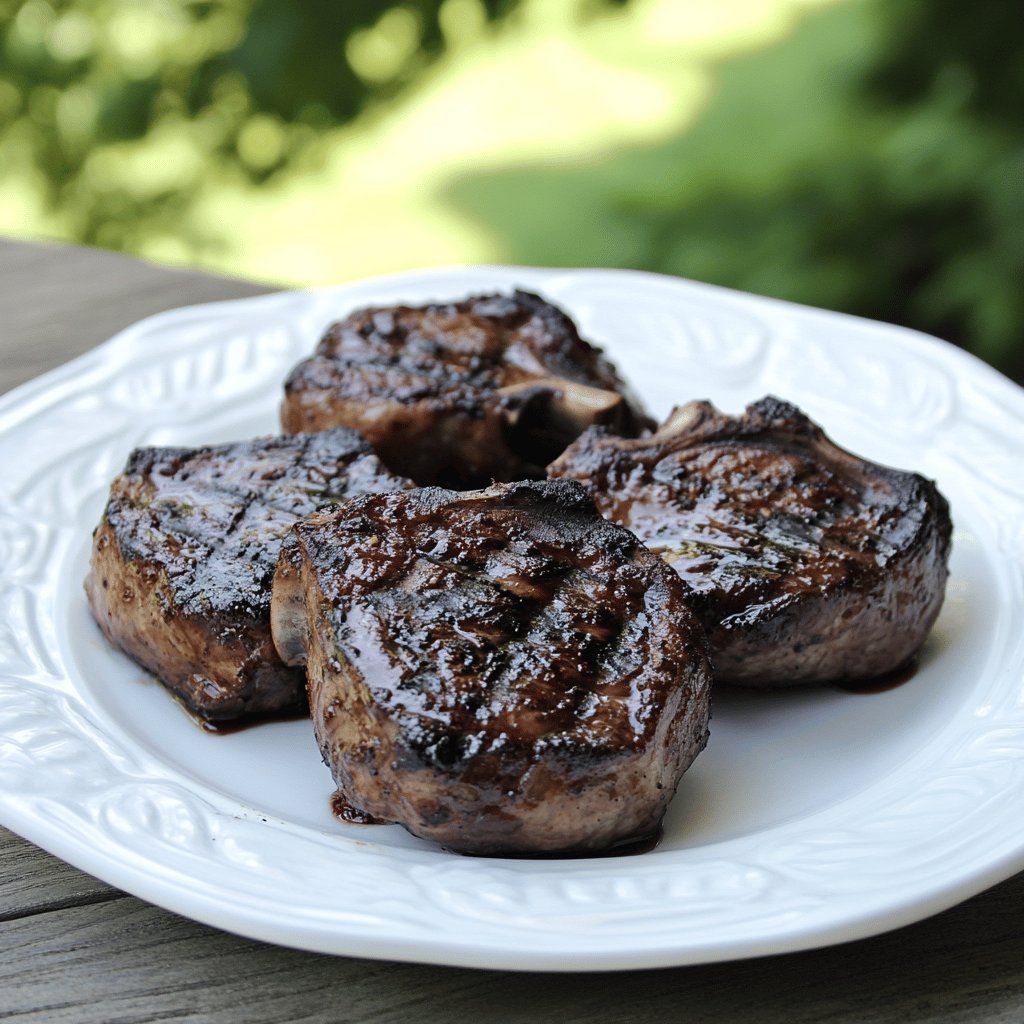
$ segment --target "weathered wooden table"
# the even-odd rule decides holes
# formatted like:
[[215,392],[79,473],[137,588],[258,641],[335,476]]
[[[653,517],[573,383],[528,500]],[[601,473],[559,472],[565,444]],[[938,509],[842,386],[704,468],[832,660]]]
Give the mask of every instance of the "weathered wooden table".
[[[699,967],[588,975],[507,973],[334,958],[293,951],[239,938],[158,909],[81,873],[0,827],[0,1019],[44,1022],[236,1021],[240,1022],[313,1021],[579,1022],[721,1021],[796,1024],[827,1019],[835,1024],[910,1021],[1020,1024],[1024,1017],[1024,873],[938,917],[877,938],[811,952]],[[256,294],[265,289],[249,283],[157,268],[99,251],[0,241],[0,393],[79,354],[144,315],[181,305]]]

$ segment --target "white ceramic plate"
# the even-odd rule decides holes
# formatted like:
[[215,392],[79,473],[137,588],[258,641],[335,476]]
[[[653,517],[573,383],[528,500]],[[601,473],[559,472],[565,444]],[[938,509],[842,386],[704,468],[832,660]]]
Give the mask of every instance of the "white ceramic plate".
[[[683,964],[801,949],[873,934],[938,912],[1024,867],[1024,392],[961,351],[913,332],[668,278],[626,272],[481,268],[416,273],[315,293],[290,293],[175,311],[142,322],[98,350],[0,399],[0,821],[69,862],[158,905],[251,937],[329,953],[516,969],[604,969]],[[142,670],[105,645],[88,614],[82,592],[91,529],[99,519],[109,481],[134,445],[214,442],[273,432],[282,378],[332,319],[366,302],[422,301],[515,286],[538,290],[573,313],[585,335],[604,346],[659,417],[677,402],[705,396],[730,413],[768,392],[797,402],[839,442],[866,456],[933,476],[951,502],[956,526],[947,603],[912,680],[884,693],[718,694],[709,746],[684,778],[657,850],[632,857],[543,861],[463,858],[419,842],[397,827],[345,826],[328,809],[331,784],[306,722],[279,723],[224,736],[205,735]]]

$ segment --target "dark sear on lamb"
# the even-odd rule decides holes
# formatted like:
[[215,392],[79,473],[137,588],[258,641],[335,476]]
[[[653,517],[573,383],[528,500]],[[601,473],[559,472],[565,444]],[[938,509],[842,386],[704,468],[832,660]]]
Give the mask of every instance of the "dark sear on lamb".
[[350,426],[364,435],[388,467],[422,484],[467,487],[544,476],[544,467],[589,425],[600,424],[619,434],[634,436],[652,424],[602,353],[580,338],[573,323],[563,312],[534,294],[518,291],[511,295],[486,295],[450,303],[363,309],[330,327],[312,356],[295,367],[286,381],[281,419],[285,431],[319,430],[338,425]]
[[494,854],[594,851],[655,833],[683,772],[706,743],[709,708],[709,671],[704,633],[686,605],[686,589],[677,575],[626,531],[600,518],[582,486],[565,481],[515,483],[462,494],[437,488],[362,497],[298,523],[282,548],[273,587],[272,621],[275,641],[286,662],[306,665],[315,734],[345,804],[376,818],[403,824],[413,834],[465,853]]
[[283,664],[273,647],[269,624],[270,585],[282,537],[299,517],[361,493],[409,488],[411,483],[386,471],[364,441],[348,429],[199,448],[144,448],[133,451],[122,474],[114,480],[102,522],[94,533],[91,563],[85,586],[91,610],[106,637],[160,679],[193,712],[204,719],[223,722],[280,713],[305,707],[304,672]]
[[901,668],[915,658],[943,603],[952,528],[947,503],[932,482],[920,476],[867,462],[837,447],[798,408],[773,398],[764,398],[736,418],[721,414],[708,402],[694,402],[677,410],[653,436],[626,441],[595,429],[584,434],[548,469],[552,476],[584,481],[603,515],[631,530],[676,570],[695,592],[691,604],[708,631],[716,680],[762,687],[868,679]]

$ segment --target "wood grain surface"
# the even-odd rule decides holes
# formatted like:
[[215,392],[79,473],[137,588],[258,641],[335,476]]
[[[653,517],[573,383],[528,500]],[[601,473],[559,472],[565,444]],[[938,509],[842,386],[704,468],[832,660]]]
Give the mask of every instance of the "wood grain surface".
[[[262,1022],[529,1022],[566,1024],[688,1022],[881,1024],[912,1021],[975,1024],[1020,1024],[1024,1019],[1024,874],[927,921],[876,938],[810,952],[690,968],[585,975],[479,971],[311,955],[240,938],[153,907],[68,866],[0,827],[0,1020],[80,1024],[142,1024],[153,1021]],[[184,304],[256,294],[264,289],[254,284],[159,268],[110,254],[50,245],[0,241],[0,392],[73,357],[144,315]]]

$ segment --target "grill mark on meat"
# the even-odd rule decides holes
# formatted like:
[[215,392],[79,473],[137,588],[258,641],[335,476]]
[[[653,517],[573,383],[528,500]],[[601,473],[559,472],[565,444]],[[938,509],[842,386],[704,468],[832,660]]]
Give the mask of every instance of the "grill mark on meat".
[[[573,580],[582,577],[596,583],[598,579],[579,567],[559,565],[557,576],[542,583],[537,577],[528,580],[526,595],[521,586],[510,586],[507,581],[487,576],[477,576],[462,567],[420,552],[417,561],[410,562],[394,581],[397,589],[407,589],[409,579],[417,573],[423,561],[460,576],[469,587],[499,593],[509,600],[501,617],[502,628],[488,630],[486,637],[472,637],[484,660],[483,665],[473,665],[479,671],[484,688],[495,698],[508,697],[515,689],[516,673],[530,657],[528,647],[543,650],[553,643],[567,625],[555,620],[554,609],[560,602],[565,602]],[[452,624],[460,635],[467,638],[473,635],[467,628]],[[562,664],[559,669],[571,676],[579,676],[570,665]],[[571,596],[578,600],[582,595],[574,591]],[[494,568],[485,562],[485,573]],[[575,619],[570,625],[578,630],[578,623]],[[540,680],[534,675],[533,683]]]
[[948,506],[930,480],[862,460],[837,447],[795,407],[771,397],[750,405],[741,417],[726,417],[707,402],[696,402],[677,410],[653,436],[621,440],[594,428],[582,436],[548,469],[551,476],[585,482],[603,514],[631,530],[676,569],[693,590],[692,604],[709,632],[717,680],[754,685],[784,685],[857,679],[889,673],[914,657],[941,609],[947,571],[951,529]]
[[702,632],[685,604],[685,587],[674,573],[627,532],[601,519],[581,488],[571,483],[508,484],[466,494],[434,489],[356,499],[332,513],[320,513],[297,524],[282,548],[273,589],[272,623],[278,650],[291,662],[307,660],[311,708],[318,741],[347,804],[464,852],[494,853],[596,848],[655,831],[682,772],[706,743],[709,671]]
[[632,437],[651,423],[600,350],[583,341],[567,315],[534,294],[518,291],[509,296],[477,296],[459,302],[358,310],[328,329],[313,355],[294,368],[285,384],[281,423],[286,431],[311,430],[345,424],[361,431],[388,466],[422,484],[440,483],[461,487],[483,485],[494,479],[511,480],[543,476],[544,466],[589,424],[601,423]]
[[138,449],[129,456],[124,473],[114,481],[102,522],[96,531],[86,589],[92,613],[108,639],[150,671],[191,711],[203,719],[227,721],[284,713],[305,705],[304,673],[283,664],[274,649],[269,628],[270,586],[282,538],[299,516],[366,490],[408,488],[411,483],[386,472],[359,435],[344,428],[317,435],[299,435],[193,449]]

